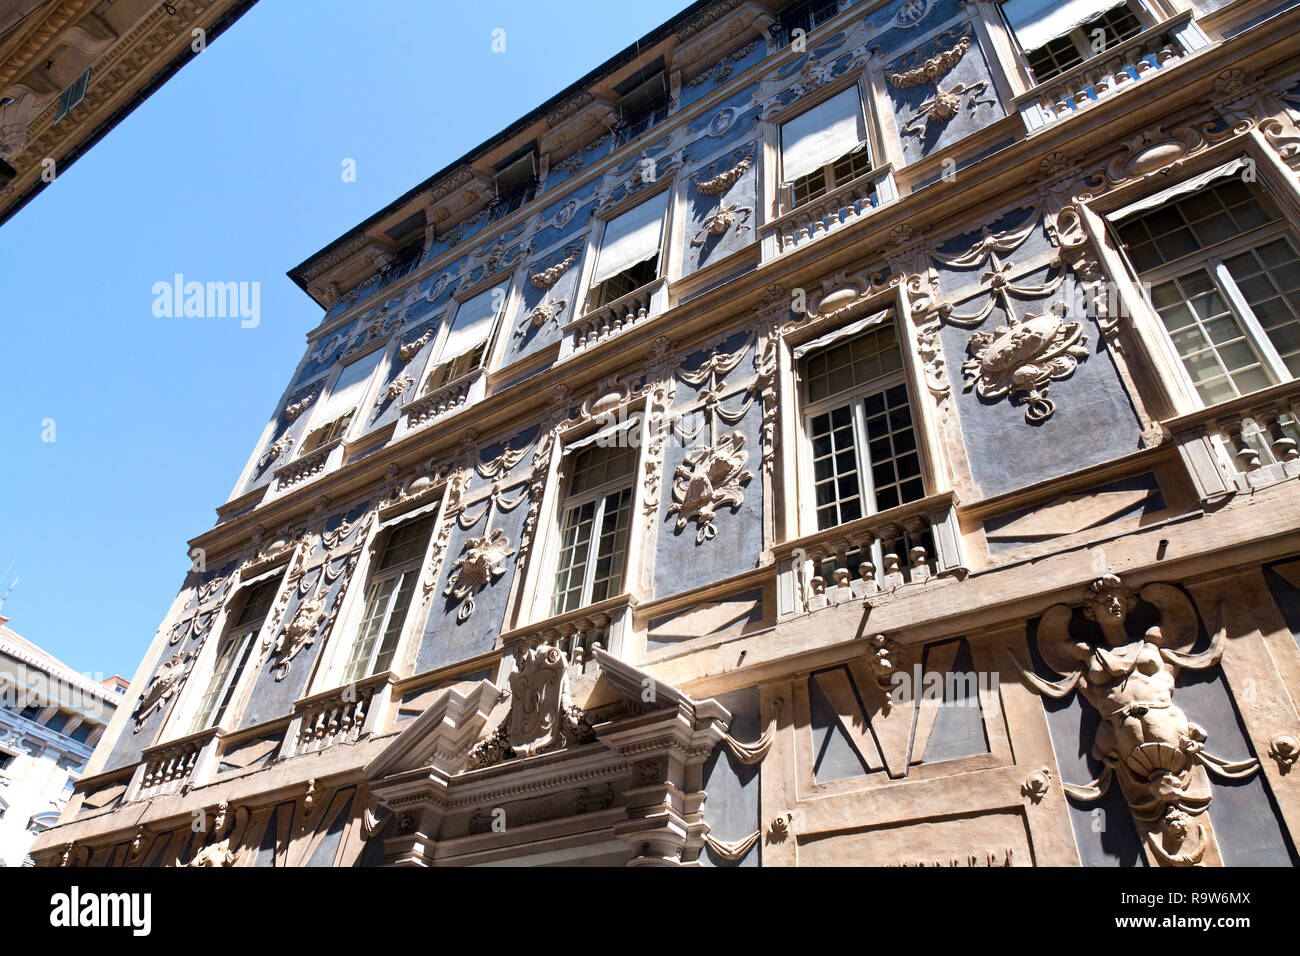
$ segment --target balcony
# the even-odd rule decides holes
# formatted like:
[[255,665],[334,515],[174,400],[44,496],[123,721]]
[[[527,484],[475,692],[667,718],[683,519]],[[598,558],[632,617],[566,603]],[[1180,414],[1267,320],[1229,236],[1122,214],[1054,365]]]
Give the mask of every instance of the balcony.
[[818,198],[795,208],[762,227],[761,234],[765,259],[783,254],[796,247],[834,231],[870,213],[876,208],[896,199],[897,193],[891,165],[886,164],[856,178]]
[[939,576],[965,573],[955,513],[955,496],[948,492],[912,502],[784,543],[775,549],[780,579],[780,605],[782,615],[806,613],[853,600],[869,602],[902,589],[920,586]]
[[276,491],[281,491],[299,484],[324,472],[329,464],[331,456],[336,449],[341,449],[343,444],[342,439],[337,439],[297,458],[274,472],[275,486]]
[[1120,89],[1209,45],[1209,40],[1193,20],[1193,12],[1186,11],[1131,38],[1016,97],[1014,102],[1030,133],[1057,120],[1087,107]]
[[195,785],[206,782],[214,765],[216,753],[220,743],[221,731],[217,726],[146,749],[137,767],[135,776],[125,798],[125,802],[151,798],[184,791]]
[[1229,401],[1168,420],[1161,423],[1178,447],[1203,503],[1214,504],[1239,491],[1245,492],[1300,475],[1300,380],[1291,380]]
[[384,672],[346,686],[330,690],[301,700],[294,707],[294,717],[286,736],[288,744],[281,756],[287,757],[319,751],[341,743],[353,743],[374,732],[383,716],[386,695],[393,678],[392,673]]
[[583,674],[595,667],[595,650],[603,650],[615,656],[619,653],[622,637],[630,625],[631,610],[636,602],[631,595],[625,594],[547,619],[502,635],[502,651],[508,656],[540,644],[547,644],[557,648],[565,654],[573,671]]
[[666,309],[668,296],[668,280],[662,277],[589,312],[565,326],[563,330],[569,355],[575,353],[610,339]]
[[401,414],[405,419],[407,429],[415,428],[445,415],[466,404],[471,398],[471,389],[483,379],[482,368],[474,371],[433,390],[402,407]]

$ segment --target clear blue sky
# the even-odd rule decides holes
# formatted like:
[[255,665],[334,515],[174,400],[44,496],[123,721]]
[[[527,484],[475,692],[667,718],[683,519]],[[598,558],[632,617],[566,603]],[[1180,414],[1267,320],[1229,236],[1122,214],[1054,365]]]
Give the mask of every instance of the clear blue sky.
[[[0,320],[6,324],[0,386],[0,571],[22,578],[2,608],[14,629],[81,672],[132,675],[189,568],[185,540],[212,526],[302,353],[305,337],[322,311],[284,275],[287,270],[673,15],[687,0],[559,0],[555,3],[424,0],[262,0],[0,230]],[[261,325],[242,329],[237,318],[156,318],[151,287],[178,272],[198,281],[256,281],[261,283]],[[345,158],[356,159],[357,182],[341,181]],[[493,29],[505,29],[506,52],[491,51]],[[54,419],[54,442],[42,441],[45,419]]]

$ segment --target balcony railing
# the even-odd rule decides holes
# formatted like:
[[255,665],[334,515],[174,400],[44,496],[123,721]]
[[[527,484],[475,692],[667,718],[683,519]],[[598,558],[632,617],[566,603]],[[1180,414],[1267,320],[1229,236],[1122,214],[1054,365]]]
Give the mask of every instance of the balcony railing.
[[505,654],[509,655],[543,643],[558,648],[566,655],[571,668],[581,673],[593,668],[597,648],[617,655],[621,638],[629,623],[633,599],[625,594],[517,629],[502,636],[502,646]]
[[145,750],[137,770],[137,780],[126,796],[127,801],[143,798],[150,798],[180,791],[184,788],[205,782],[218,746],[221,732],[214,727]]
[[788,583],[782,587],[782,613],[802,613],[853,600],[870,600],[906,587],[922,585],[938,576],[965,572],[954,511],[955,497],[949,492],[910,503],[782,544],[776,550],[779,571]]
[[1292,380],[1164,422],[1164,426],[1178,446],[1203,501],[1207,502],[1235,491],[1244,491],[1300,475],[1300,380]]
[[832,232],[898,197],[890,165],[885,165],[864,174],[816,199],[799,206],[775,219],[762,228],[765,258],[783,253],[797,246]]
[[292,753],[284,756],[315,752],[340,743],[353,742],[374,731],[377,720],[382,717],[379,706],[393,678],[391,673],[384,672],[347,686],[330,690],[299,701],[294,708],[296,729],[291,725],[289,735],[292,745]]
[[1014,100],[1028,130],[1032,132],[1162,68],[1209,44],[1209,40],[1193,20],[1193,12],[1186,11],[1129,39],[1022,94]]
[[471,387],[482,374],[482,370],[478,369],[471,374],[449,383],[404,406],[401,411],[406,420],[407,428],[413,428],[435,419],[463,405],[468,401]]
[[343,444],[341,439],[337,439],[300,457],[275,471],[276,491],[283,490],[307,480],[325,471],[332,453]]
[[609,339],[654,315],[664,311],[667,300],[667,279],[662,277],[580,317],[564,327],[564,332],[570,345],[570,352],[577,352]]

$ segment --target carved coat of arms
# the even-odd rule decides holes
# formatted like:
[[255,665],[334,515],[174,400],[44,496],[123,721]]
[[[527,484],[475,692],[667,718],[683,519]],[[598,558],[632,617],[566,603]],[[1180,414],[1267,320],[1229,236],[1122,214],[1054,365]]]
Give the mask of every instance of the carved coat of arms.
[[557,740],[565,704],[568,698],[567,662],[562,651],[551,645],[543,644],[525,652],[518,660],[518,669],[509,675],[512,697],[508,727],[508,737],[511,748],[517,756],[525,757],[545,749]]

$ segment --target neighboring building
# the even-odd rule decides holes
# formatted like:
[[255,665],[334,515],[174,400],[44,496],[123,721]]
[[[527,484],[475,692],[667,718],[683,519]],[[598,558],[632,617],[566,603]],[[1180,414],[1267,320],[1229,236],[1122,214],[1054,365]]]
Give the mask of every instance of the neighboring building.
[[0,616],[0,866],[30,865],[27,854],[36,836],[53,825],[66,805],[76,783],[129,684],[118,676],[99,683],[74,671],[5,626],[8,619]]
[[247,10],[254,0],[8,0],[0,11],[0,224],[6,221]]
[[41,863],[302,865],[403,864],[1293,864],[1300,826],[1300,645],[1300,464],[1295,417],[1300,388],[1300,55],[1300,3],[1271,0],[1048,0],[797,3],[721,1],[693,6],[290,272],[326,312],[215,526],[189,542],[196,562],[65,814],[35,851]]

